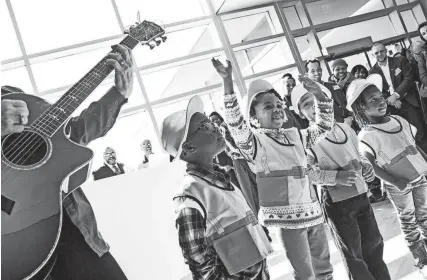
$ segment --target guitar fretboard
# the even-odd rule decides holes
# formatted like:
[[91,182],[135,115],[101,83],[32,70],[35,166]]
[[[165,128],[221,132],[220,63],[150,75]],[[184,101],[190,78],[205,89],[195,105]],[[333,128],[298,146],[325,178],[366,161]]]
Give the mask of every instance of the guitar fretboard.
[[[74,85],[54,104],[49,107],[31,126],[35,130],[46,136],[51,137],[74,112],[102,82],[114,69],[114,67],[106,64],[107,56],[106,56],[82,78]],[[136,47],[139,42],[130,36],[126,36],[120,43],[122,45],[132,49]]]

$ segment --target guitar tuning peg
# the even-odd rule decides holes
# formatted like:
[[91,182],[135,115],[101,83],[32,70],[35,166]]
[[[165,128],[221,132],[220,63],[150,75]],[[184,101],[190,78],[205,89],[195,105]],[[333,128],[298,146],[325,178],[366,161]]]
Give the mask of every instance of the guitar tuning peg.
[[148,44],[150,48],[150,50],[154,49],[155,47],[155,45]]
[[157,45],[158,47],[162,42],[162,40],[155,40],[155,42]]
[[167,37],[165,36],[161,36],[161,39],[164,43],[167,39]]

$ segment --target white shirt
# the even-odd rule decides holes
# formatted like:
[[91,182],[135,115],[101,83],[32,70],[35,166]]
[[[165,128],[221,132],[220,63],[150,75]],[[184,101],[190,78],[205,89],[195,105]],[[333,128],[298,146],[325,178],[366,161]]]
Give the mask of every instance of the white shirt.
[[389,90],[391,95],[394,94],[398,95],[399,98],[400,96],[396,91],[395,93],[394,89],[391,76],[390,70],[388,62],[388,59],[386,59],[386,63],[383,67],[379,62],[378,64],[381,68],[387,82],[389,86]]
[[389,86],[390,92],[390,93],[394,92],[394,89],[391,77],[390,68],[389,69],[388,59],[386,59],[386,64],[384,66],[380,64],[379,65],[381,68],[387,82]]

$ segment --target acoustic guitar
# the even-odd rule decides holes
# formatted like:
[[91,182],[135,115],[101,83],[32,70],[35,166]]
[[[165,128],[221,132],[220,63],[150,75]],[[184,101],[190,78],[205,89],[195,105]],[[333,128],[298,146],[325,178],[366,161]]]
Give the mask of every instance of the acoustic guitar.
[[[1,99],[14,99],[26,101],[30,113],[28,124],[23,132],[10,134],[2,138],[1,171],[1,188],[2,200],[1,223],[1,278],[6,280],[43,279],[49,272],[54,262],[53,254],[57,245],[60,235],[62,223],[62,203],[63,199],[61,186],[69,176],[90,164],[94,153],[90,150],[69,140],[65,134],[65,127],[72,114],[106,77],[115,69],[106,63],[106,56],[101,61],[73,86],[55,103],[51,105],[43,99],[37,96],[18,93],[4,95]],[[153,48],[166,40],[164,28],[152,22],[144,21],[132,27],[120,44],[132,49],[140,43],[147,45]],[[76,189],[69,189],[69,194]]]

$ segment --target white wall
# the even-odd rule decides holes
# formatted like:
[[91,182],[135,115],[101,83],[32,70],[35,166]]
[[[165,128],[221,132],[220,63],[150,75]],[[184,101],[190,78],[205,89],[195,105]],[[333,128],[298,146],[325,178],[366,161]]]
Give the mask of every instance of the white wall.
[[111,247],[111,252],[122,268],[129,280],[152,279],[178,280],[191,273],[185,264],[178,242],[178,236],[175,227],[172,198],[183,178],[185,171],[185,164],[181,162],[171,163],[164,162],[161,166],[84,184],[83,188],[94,209],[100,231]]

